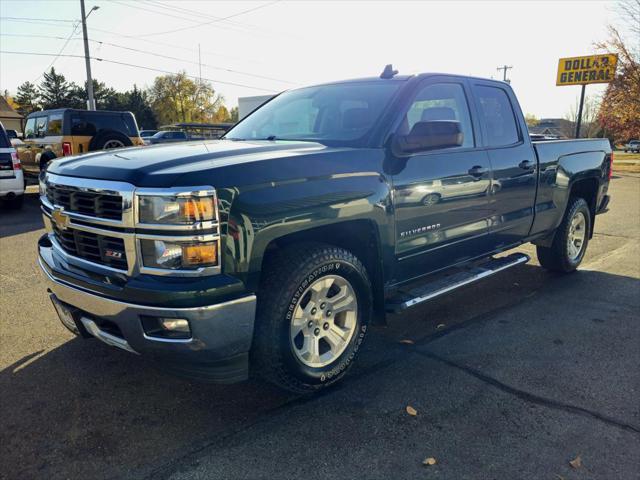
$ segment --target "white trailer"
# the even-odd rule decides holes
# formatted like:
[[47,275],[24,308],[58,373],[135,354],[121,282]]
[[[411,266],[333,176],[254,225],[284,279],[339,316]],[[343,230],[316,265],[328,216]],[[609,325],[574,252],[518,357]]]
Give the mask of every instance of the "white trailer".
[[260,95],[262,96],[240,97],[238,100],[238,110],[239,120],[243,119],[247,115],[273,97],[275,95]]

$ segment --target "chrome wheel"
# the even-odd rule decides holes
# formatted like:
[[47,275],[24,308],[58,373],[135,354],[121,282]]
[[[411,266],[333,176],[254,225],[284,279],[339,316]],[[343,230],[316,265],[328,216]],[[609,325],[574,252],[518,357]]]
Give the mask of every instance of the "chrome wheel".
[[302,295],[295,309],[290,326],[290,338],[293,351],[297,359],[307,367],[318,368],[331,364],[345,351],[353,336],[356,328],[358,309],[356,294],[352,286],[345,278],[335,275],[329,275],[318,279],[307,288]]
[[567,241],[568,254],[571,261],[577,260],[580,256],[582,252],[586,237],[586,224],[587,226],[586,218],[583,212],[577,212],[571,220]]
[[106,150],[106,149],[121,148],[125,147],[124,143],[120,140],[112,139],[113,140],[109,140],[104,144],[103,149]]

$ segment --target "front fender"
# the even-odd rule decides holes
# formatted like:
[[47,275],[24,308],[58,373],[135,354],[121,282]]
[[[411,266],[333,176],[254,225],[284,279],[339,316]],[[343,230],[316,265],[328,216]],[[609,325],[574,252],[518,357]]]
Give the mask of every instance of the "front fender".
[[285,236],[315,228],[359,220],[367,220],[376,226],[381,245],[393,245],[392,222],[390,203],[390,187],[386,178],[378,172],[359,172],[276,182],[234,189],[227,220],[223,251],[225,272],[240,277],[250,290],[259,276],[266,248],[274,241]]

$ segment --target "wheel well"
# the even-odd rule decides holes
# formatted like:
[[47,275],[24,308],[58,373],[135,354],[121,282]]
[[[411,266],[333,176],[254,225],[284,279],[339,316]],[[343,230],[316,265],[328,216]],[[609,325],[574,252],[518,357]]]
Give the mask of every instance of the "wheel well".
[[588,178],[586,179],[578,180],[571,186],[570,196],[583,198],[588,203],[591,216],[591,230],[589,233],[590,238],[593,236],[598,188],[598,180],[594,178]]
[[375,314],[373,319],[375,323],[384,323],[384,302],[383,275],[381,263],[382,253],[377,228],[373,222],[365,220],[355,220],[347,221],[297,232],[275,239],[268,244],[262,260],[262,268],[266,265],[270,258],[279,250],[293,244],[307,242],[319,242],[344,248],[354,254],[364,265],[370,278],[373,287],[374,307]]

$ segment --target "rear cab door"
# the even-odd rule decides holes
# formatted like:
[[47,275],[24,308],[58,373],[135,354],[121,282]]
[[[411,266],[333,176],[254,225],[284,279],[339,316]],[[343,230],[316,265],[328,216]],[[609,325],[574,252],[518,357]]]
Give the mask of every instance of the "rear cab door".
[[538,176],[537,157],[528,135],[528,129],[516,98],[511,88],[502,82],[494,82],[471,79],[472,90],[482,134],[482,141],[488,154],[492,172],[491,185],[488,190],[489,220],[489,229],[493,250],[498,250],[518,243],[529,235],[533,222]]

